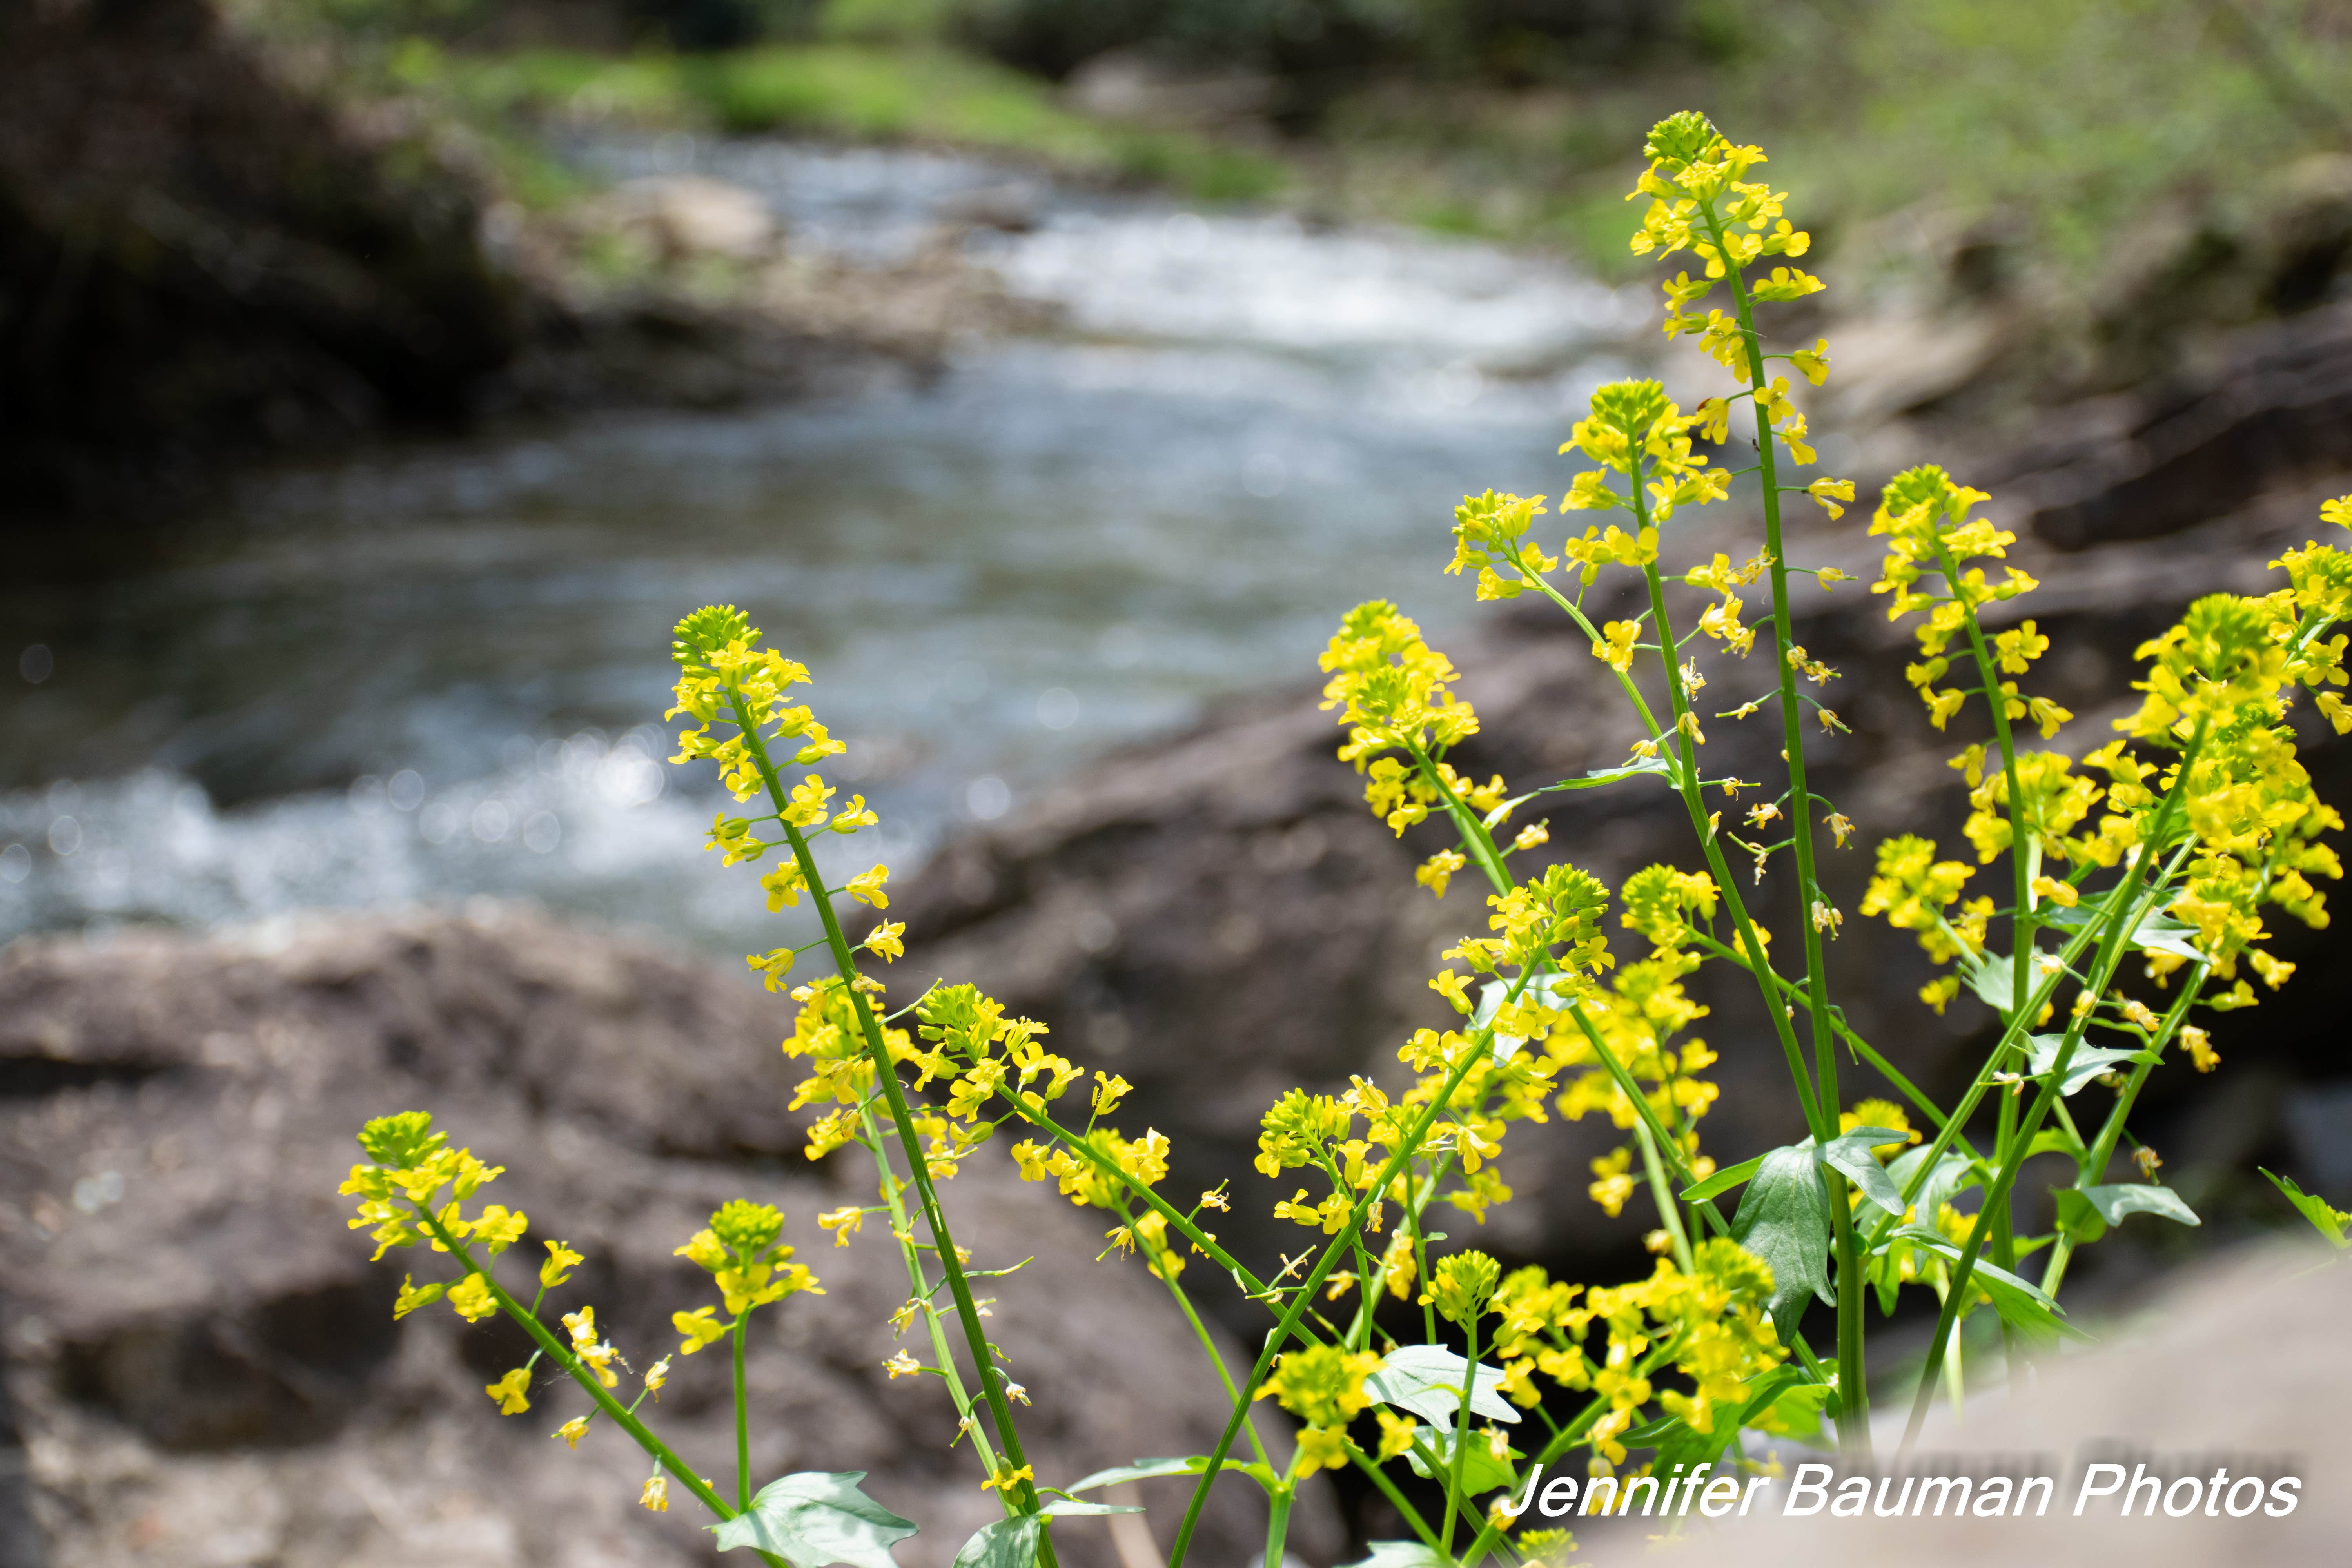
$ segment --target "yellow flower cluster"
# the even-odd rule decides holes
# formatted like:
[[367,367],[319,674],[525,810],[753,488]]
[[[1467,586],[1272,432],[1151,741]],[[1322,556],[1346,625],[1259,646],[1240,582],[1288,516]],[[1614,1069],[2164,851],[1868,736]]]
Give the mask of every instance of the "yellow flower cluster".
[[[1976,504],[1990,498],[1984,492],[1958,485],[1941,468],[1923,464],[1890,480],[1868,531],[1890,539],[1875,594],[1892,595],[1887,618],[1895,620],[1925,611],[1927,616],[1915,632],[1922,661],[1906,668],[1906,679],[1920,692],[1935,728],[1942,730],[1966,700],[1962,690],[1936,688],[1951,666],[1951,639],[1964,634],[1985,604],[2011,600],[2039,586],[2033,578],[2013,566],[2005,567],[2003,581],[1991,584],[1971,560],[2003,558],[2016,536],[1969,513]],[[2011,721],[2031,720],[2047,739],[2073,714],[2044,699],[2023,699],[2012,680],[2001,686],[2005,715]],[[2021,634],[2003,642],[2001,668],[2021,674],[2048,641],[2034,635],[2030,622]],[[1932,573],[1942,583],[1943,592],[1931,592],[1920,584]]]
[[[1750,1382],[1786,1358],[1766,1309],[1774,1287],[1769,1265],[1728,1239],[1717,1237],[1694,1247],[1688,1272],[1662,1257],[1650,1278],[1613,1289],[1552,1282],[1539,1267],[1522,1268],[1503,1279],[1489,1309],[1500,1319],[1494,1331],[1494,1354],[1504,1369],[1503,1392],[1524,1407],[1540,1403],[1537,1374],[1561,1388],[1597,1394],[1608,1406],[1588,1433],[1598,1453],[1619,1464],[1628,1456],[1618,1437],[1637,1424],[1642,1410],[1653,1402],[1701,1434],[1712,1433],[1718,1412],[1742,1408]],[[1606,1331],[1598,1359],[1590,1354],[1591,1332],[1596,1321]],[[1689,1386],[1660,1387],[1658,1378],[1671,1371]]]
[[[446,1134],[432,1131],[430,1112],[412,1111],[370,1121],[358,1137],[372,1163],[354,1164],[338,1192],[359,1198],[350,1229],[368,1228],[378,1247],[372,1261],[380,1260],[387,1250],[427,1240],[435,1252],[449,1250],[435,1230],[458,1240],[473,1237],[494,1256],[522,1237],[528,1217],[493,1204],[470,1221],[462,1214],[462,1204],[503,1173],[503,1167],[486,1166],[468,1151],[448,1149]],[[403,1316],[441,1295],[439,1285],[418,1289],[404,1286],[394,1316]],[[468,1280],[452,1297],[453,1305],[487,1300],[487,1289],[467,1289]],[[465,1314],[476,1318],[495,1308],[493,1304]],[[445,1186],[449,1191],[446,1204],[438,1199]]]
[[[796,1292],[824,1294],[811,1268],[790,1261],[795,1249],[780,1239],[785,1218],[772,1206],[734,1199],[711,1215],[709,1226],[674,1252],[710,1272],[722,1295],[723,1309],[731,1321]],[[683,1348],[688,1354],[709,1341],[700,1329],[688,1327],[688,1320],[710,1310],[706,1306],[696,1314],[675,1313],[674,1325],[689,1337]]]
[[[720,765],[722,782],[738,801],[751,801],[767,785],[747,736],[799,742],[791,760],[807,766],[846,750],[805,707],[792,706],[786,694],[791,687],[810,680],[805,667],[758,645],[761,633],[733,606],[709,606],[681,621],[674,635],[673,656],[682,670],[667,719],[685,714],[698,722],[681,734],[676,763],[708,758]],[[730,860],[757,858],[740,852],[743,831],[723,817],[713,826],[712,846],[726,848]],[[714,721],[735,725],[736,732],[719,740],[709,733]]]
[[1368,1352],[1349,1352],[1337,1345],[1325,1344],[1284,1353],[1277,1359],[1272,1376],[1255,1391],[1255,1398],[1274,1397],[1281,1407],[1302,1422],[1292,1474],[1296,1477],[1346,1465],[1348,1458],[1347,1426],[1372,1401],[1364,1381],[1381,1367],[1381,1357]]

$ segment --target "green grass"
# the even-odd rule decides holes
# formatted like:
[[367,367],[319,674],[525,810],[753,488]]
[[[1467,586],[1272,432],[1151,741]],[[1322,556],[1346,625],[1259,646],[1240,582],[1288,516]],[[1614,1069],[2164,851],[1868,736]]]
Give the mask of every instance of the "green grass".
[[1188,132],[1145,131],[1106,125],[1063,109],[1048,85],[983,61],[941,49],[836,43],[763,47],[709,56],[640,55],[617,58],[569,51],[535,50],[492,56],[449,53],[415,43],[404,47],[394,69],[408,86],[448,95],[477,122],[510,123],[526,119],[616,119],[627,123],[701,127],[732,134],[781,133],[871,142],[939,143],[1013,153],[1086,175],[1165,184],[1203,200],[1261,200],[1279,191],[1290,176],[1279,159]]

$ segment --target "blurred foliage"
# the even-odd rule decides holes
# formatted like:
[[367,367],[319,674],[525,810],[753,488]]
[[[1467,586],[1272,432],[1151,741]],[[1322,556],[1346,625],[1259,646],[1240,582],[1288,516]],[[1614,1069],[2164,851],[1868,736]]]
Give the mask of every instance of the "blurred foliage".
[[711,129],[729,133],[785,132],[863,141],[914,141],[980,146],[1030,155],[1082,174],[1168,184],[1204,200],[1248,200],[1272,195],[1288,177],[1279,160],[1184,132],[1134,129],[1102,124],[1063,109],[1045,84],[1004,68],[942,49],[837,43],[762,47],[706,54],[641,53],[622,58],[547,48],[484,55],[456,52],[411,37],[394,52],[391,76],[404,90],[438,96],[471,122],[506,125],[542,119]]
[[[652,124],[961,142],[1038,157],[1080,172],[1166,182],[1200,198],[1286,195],[1326,217],[1400,219],[1446,231],[1563,246],[1608,272],[1622,272],[1623,150],[1670,109],[1696,100],[1738,138],[1775,143],[1775,184],[1805,183],[1826,239],[1905,211],[1952,226],[1991,218],[2021,250],[2077,270],[2112,237],[2171,201],[2226,226],[2263,206],[2299,160],[2352,146],[2352,0],[228,0],[247,13],[323,30],[404,60],[404,90],[441,94],[497,140],[504,124],[588,110]],[[1172,77],[1255,75],[1267,82],[1262,118],[1177,130],[1112,124],[1072,110],[1054,80],[1115,49]]]

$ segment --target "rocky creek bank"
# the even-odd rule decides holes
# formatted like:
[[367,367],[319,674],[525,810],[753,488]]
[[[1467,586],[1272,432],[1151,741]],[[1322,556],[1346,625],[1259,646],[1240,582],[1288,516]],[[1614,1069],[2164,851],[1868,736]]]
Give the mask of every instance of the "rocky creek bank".
[[[707,1277],[671,1254],[723,1200],[774,1202],[825,1289],[762,1316],[749,1355],[755,1472],[865,1469],[870,1494],[923,1526],[899,1551],[908,1568],[940,1568],[994,1509],[937,1379],[886,1375],[907,1282],[895,1247],[873,1228],[845,1249],[827,1245],[815,1214],[871,1196],[867,1175],[801,1157],[776,1002],[699,964],[496,906],[462,914],[328,920],[199,940],[128,932],[105,948],[73,941],[20,942],[0,963],[0,1325],[26,1448],[0,1450],[0,1563],[24,1568],[43,1559],[22,1521],[38,1519],[54,1568],[107,1564],[672,1564],[713,1560],[688,1511],[650,1516],[635,1502],[647,1463],[618,1433],[594,1429],[574,1453],[548,1435],[585,1404],[543,1381],[527,1415],[499,1418],[480,1390],[528,1353],[518,1331],[432,1309],[394,1323],[389,1309],[404,1270],[433,1277],[431,1254],[397,1253],[373,1267],[334,1189],[356,1154],[350,1135],[367,1116],[430,1107],[457,1141],[509,1169],[493,1195],[532,1216],[532,1238],[564,1237],[587,1260],[551,1307],[593,1303],[614,1343],[640,1369],[677,1347],[668,1317],[709,1295]],[[1228,1409],[1174,1305],[1139,1267],[1097,1260],[1100,1226],[994,1159],[975,1160],[952,1186],[960,1237],[983,1267],[1027,1266],[993,1283],[992,1331],[1035,1404],[1023,1428],[1040,1477],[1064,1480],[1142,1455],[1204,1451]],[[732,1448],[724,1367],[710,1356],[678,1359],[660,1411],[670,1441],[715,1468]],[[1055,1531],[1066,1562],[1143,1568],[1151,1547],[1091,1519]],[[1238,1562],[1264,1526],[1244,1499],[1221,1493],[1203,1519],[1203,1561]],[[1328,1500],[1314,1500],[1298,1541],[1319,1562],[1340,1545]],[[1144,1484],[1163,1550],[1183,1505],[1180,1489]]]

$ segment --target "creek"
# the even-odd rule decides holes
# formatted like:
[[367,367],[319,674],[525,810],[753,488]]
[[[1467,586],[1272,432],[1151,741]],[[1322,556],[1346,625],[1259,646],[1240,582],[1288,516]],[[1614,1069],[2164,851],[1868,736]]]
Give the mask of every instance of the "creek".
[[1554,261],[1478,244],[1069,187],[979,157],[675,137],[584,143],[576,155],[608,175],[699,170],[761,192],[796,246],[878,266],[906,256],[973,204],[1017,205],[1018,232],[974,227],[960,243],[1013,294],[1056,309],[1056,331],[957,348],[941,374],[831,400],[717,413],[635,412],[253,472],[160,555],[122,561],[93,578],[0,584],[0,942],[26,931],[262,921],[298,910],[518,898],[733,954],[780,940],[749,877],[721,877],[699,847],[718,795],[664,762],[669,626],[700,603],[734,602],[815,677],[804,697],[852,749],[836,773],[883,813],[885,828],[829,847],[838,862],[914,864],[957,826],[1007,816],[1109,747],[1183,724],[1221,696],[1306,679],[1339,615],[1366,596],[1393,597],[1437,633],[1468,616],[1466,584],[1440,577],[1455,500],[1484,488],[1558,494],[1570,469],[1554,452],[1590,386],[1624,370],[1647,305]]

